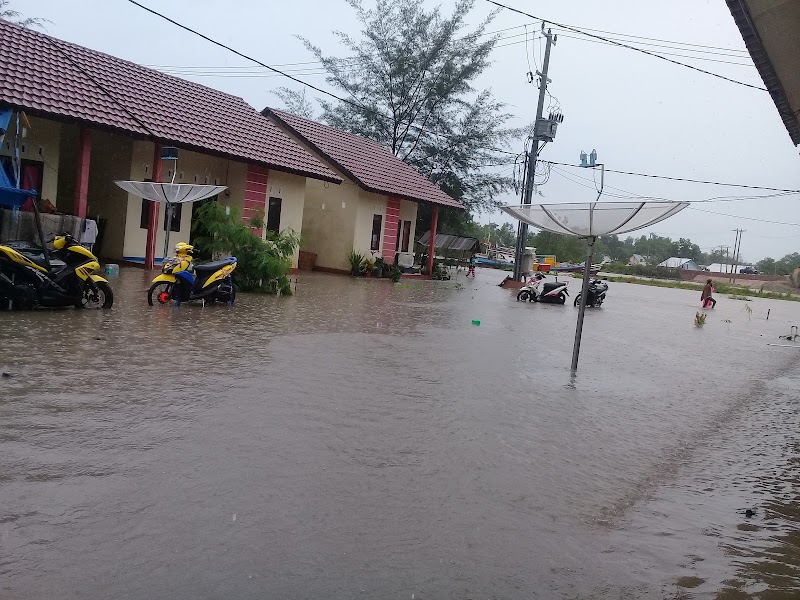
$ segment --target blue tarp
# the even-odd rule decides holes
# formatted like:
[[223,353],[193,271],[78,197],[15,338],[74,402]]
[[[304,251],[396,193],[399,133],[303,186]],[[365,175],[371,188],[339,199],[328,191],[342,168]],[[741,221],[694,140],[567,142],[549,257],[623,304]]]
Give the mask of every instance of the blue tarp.
[[[18,208],[22,206],[28,198],[35,198],[39,193],[34,190],[25,190],[19,189],[17,182],[12,183],[9,175],[4,168],[0,164],[0,205],[12,208]],[[0,110],[0,140],[8,129],[11,120],[12,112],[12,108],[2,107]]]

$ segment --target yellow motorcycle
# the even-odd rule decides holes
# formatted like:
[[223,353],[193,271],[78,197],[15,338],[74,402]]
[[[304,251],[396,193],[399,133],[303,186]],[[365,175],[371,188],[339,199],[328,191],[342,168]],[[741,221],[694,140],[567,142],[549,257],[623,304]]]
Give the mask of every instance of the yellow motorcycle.
[[194,265],[192,256],[194,247],[181,241],[175,248],[175,256],[163,263],[162,274],[154,279],[148,291],[148,302],[150,306],[168,304],[173,301],[177,307],[183,302],[199,300],[204,303],[224,302],[232,305],[235,301],[236,289],[231,275],[237,265],[237,259],[233,257]]
[[0,309],[29,309],[37,307],[57,307],[74,306],[78,308],[111,308],[113,304],[113,292],[107,280],[93,273],[101,268],[98,260],[92,252],[78,243],[72,236],[66,234],[54,238],[52,255],[55,260],[50,260],[50,253],[41,248],[25,243],[11,243],[0,246]]

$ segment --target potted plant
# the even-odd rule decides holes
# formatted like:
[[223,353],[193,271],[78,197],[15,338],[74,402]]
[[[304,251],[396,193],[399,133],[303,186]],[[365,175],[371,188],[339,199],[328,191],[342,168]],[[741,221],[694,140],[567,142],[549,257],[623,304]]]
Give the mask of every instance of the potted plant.
[[387,265],[382,257],[375,258],[372,274],[373,277],[380,278],[384,276],[384,273],[387,268]]
[[364,257],[361,264],[361,272],[366,275],[371,277],[373,275],[375,267],[375,260],[370,257]]
[[362,268],[362,264],[365,259],[364,255],[358,252],[353,248],[348,254],[348,261],[351,267],[351,276],[358,276],[363,274]]
[[314,268],[317,257],[316,253],[301,248],[298,253],[298,270],[313,270]]
[[389,268],[389,276],[392,282],[397,283],[400,281],[403,271],[398,265],[394,265]]

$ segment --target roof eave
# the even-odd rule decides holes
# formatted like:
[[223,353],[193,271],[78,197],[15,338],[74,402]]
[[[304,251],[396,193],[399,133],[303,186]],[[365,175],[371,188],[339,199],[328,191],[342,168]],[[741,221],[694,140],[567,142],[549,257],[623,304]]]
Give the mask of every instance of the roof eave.
[[[219,151],[215,151],[181,141],[164,137],[156,137],[155,141],[176,146],[180,148],[209,156],[215,156],[240,162],[256,164],[274,170],[340,185],[343,180],[334,174],[328,176],[290,167],[257,160]],[[44,110],[31,108],[0,99],[0,104],[11,106],[32,116],[58,122],[63,124],[85,126],[101,131],[124,136],[139,141],[154,141],[153,137],[144,133],[136,133],[124,128],[99,123],[78,117],[49,112]]]
[[[366,184],[354,174],[326,153],[306,137],[284,120],[274,111],[268,107],[263,110],[261,114],[276,121],[283,127],[285,127],[326,160],[351,179],[361,188],[368,192],[392,196],[416,202],[423,202],[460,210],[467,210],[459,201],[460,206],[451,206],[447,204],[386,191],[370,186]],[[453,202],[458,202],[455,198]]]
[[283,119],[271,109],[267,106],[261,113],[265,118],[272,119],[277,122],[280,126],[290,131],[326,160],[365,190],[369,188],[354,174],[313,143],[311,140],[304,136],[296,129]]
[[454,206],[443,202],[439,202],[432,200],[419,198],[408,195],[400,194],[362,185],[361,187],[366,191],[374,193],[383,194],[401,199],[420,203],[424,203],[447,208],[451,208],[457,210],[466,210],[466,207],[462,203],[457,200],[453,199],[453,202],[458,202],[460,206]]
[[774,103],[791,139],[796,147],[800,143],[800,124],[797,117],[793,112],[784,88],[766,51],[744,0],[726,0],[733,19],[739,29],[748,51]]

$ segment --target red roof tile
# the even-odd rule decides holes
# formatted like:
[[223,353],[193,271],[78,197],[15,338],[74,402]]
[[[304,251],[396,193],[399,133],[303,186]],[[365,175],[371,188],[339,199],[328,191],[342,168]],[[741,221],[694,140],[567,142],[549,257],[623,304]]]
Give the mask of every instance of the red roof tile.
[[387,148],[376,141],[336,129],[318,122],[302,118],[283,111],[267,108],[261,113],[283,124],[363,188],[369,191],[384,194],[451,207],[464,208],[463,204],[450,196],[412,167],[398,158]]
[[154,136],[158,140],[201,151],[265,165],[274,169],[339,183],[341,179],[282,130],[262,116],[241,98],[172,76],[105,54],[73,44],[0,20],[0,103],[4,102],[36,114],[79,121],[147,138]]

